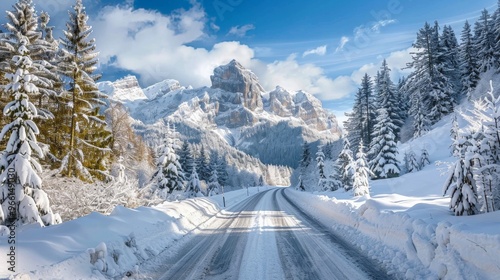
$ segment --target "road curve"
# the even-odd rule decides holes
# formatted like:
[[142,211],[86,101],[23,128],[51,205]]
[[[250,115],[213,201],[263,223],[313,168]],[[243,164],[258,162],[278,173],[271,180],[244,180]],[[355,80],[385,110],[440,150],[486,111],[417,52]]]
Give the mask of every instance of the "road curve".
[[312,279],[387,279],[391,278],[377,263],[363,255],[354,247],[339,237],[327,227],[317,221],[302,210],[286,195],[287,189],[277,188],[259,193],[226,210],[220,212],[210,223],[199,230],[186,241],[182,242],[176,253],[162,259],[161,270],[149,275],[153,279]]

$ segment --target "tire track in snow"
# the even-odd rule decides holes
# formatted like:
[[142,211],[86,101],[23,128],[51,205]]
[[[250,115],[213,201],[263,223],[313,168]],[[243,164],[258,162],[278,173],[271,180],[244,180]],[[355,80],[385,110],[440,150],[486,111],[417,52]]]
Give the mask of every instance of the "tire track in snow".
[[244,212],[253,210],[262,197],[267,191],[254,195],[254,196],[233,207],[229,210],[217,215],[212,224],[222,221],[224,221],[213,229],[208,227],[192,238],[180,252],[166,260],[165,266],[167,271],[158,279],[196,279],[211,278],[224,279],[219,276],[229,270],[235,250],[231,254],[231,249],[236,247],[240,238],[243,233],[237,231],[245,231],[248,227],[249,219],[246,219]]
[[[393,279],[393,276],[388,275],[386,271],[382,269],[378,263],[364,255],[356,248],[334,233],[328,228],[306,213],[291,200],[286,194],[285,188],[279,191],[282,198],[281,202],[286,202],[288,211],[297,217],[306,226],[314,230],[309,235],[314,236],[309,243],[312,248],[307,252],[311,255],[317,254],[314,264],[318,267],[318,263],[325,265],[330,268],[332,272],[339,271],[335,278],[330,278],[320,277],[314,279]],[[364,273],[364,277],[359,274],[352,274],[357,271],[352,267],[352,264]],[[330,245],[330,250],[319,242],[326,240]],[[351,263],[351,268],[349,265]]]

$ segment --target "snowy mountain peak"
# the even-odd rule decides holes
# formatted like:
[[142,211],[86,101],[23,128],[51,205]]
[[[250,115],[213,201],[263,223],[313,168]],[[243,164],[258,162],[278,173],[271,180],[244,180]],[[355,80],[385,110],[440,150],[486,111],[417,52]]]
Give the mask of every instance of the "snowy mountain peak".
[[138,79],[134,76],[127,76],[114,82],[104,82],[98,83],[98,87],[100,91],[108,95],[109,98],[120,102],[127,102],[148,99],[139,85]]
[[169,92],[185,88],[180,85],[179,81],[172,79],[167,79],[160,82],[150,86],[145,89],[144,88],[144,93],[148,98],[149,99],[153,99],[157,97],[159,95],[163,95]]
[[243,67],[240,63],[233,59],[230,63],[218,67],[214,69],[214,74],[211,76],[212,88],[217,89],[221,89],[233,93],[240,93],[242,96],[244,106],[253,111],[258,108],[262,109],[263,105],[261,96],[264,91],[263,87],[259,83],[257,76],[251,71]]

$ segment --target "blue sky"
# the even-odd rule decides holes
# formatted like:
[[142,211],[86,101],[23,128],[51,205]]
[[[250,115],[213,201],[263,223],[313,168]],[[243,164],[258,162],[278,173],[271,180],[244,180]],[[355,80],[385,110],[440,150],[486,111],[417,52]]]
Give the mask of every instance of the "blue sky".
[[[113,80],[128,74],[137,74],[142,85],[146,86],[167,78],[178,79],[183,85],[210,86],[209,77],[214,67],[227,62],[234,58],[257,74],[266,90],[271,90],[277,85],[292,90],[304,89],[314,94],[341,119],[344,111],[349,110],[361,76],[366,72],[373,75],[379,67],[382,59],[387,57],[394,79],[408,72],[401,69],[410,59],[408,52],[419,28],[427,21],[439,20],[440,24],[451,24],[459,36],[464,20],[475,21],[484,7],[491,11],[496,9],[497,0],[383,0],[334,1],[316,0],[305,1],[217,0],[165,0],[161,1],[131,0],[84,0],[101,54],[101,71],[105,79]],[[33,0],[39,9],[50,11],[57,29],[61,29],[67,17],[66,12],[74,0]],[[1,0],[0,9],[8,9],[16,0]]]

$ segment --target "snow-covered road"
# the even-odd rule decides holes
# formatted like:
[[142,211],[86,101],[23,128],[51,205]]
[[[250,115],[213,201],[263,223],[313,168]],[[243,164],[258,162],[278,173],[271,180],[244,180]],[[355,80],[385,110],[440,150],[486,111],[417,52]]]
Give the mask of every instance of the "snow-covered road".
[[177,245],[146,263],[140,269],[144,278],[159,279],[388,279],[389,277],[376,263],[360,254],[355,248],[344,242],[324,226],[298,208],[286,195],[287,190],[280,188],[261,192],[221,212],[200,226],[190,234],[178,241]]

